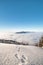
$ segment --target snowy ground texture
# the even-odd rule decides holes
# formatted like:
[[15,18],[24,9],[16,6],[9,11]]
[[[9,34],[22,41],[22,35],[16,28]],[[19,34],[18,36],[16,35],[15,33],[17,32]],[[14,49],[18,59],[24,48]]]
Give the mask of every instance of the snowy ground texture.
[[4,44],[0,43],[0,65],[43,65],[43,48],[41,48],[34,46],[26,46],[20,45],[8,44]]

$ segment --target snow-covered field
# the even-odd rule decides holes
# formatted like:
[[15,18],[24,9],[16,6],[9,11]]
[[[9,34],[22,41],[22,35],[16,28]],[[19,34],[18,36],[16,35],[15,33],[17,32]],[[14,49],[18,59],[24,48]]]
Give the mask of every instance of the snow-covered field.
[[26,46],[27,45],[23,45],[22,43],[19,44],[22,44],[22,45],[15,45],[15,42],[14,44],[10,44],[2,43],[0,41],[0,65],[43,65],[43,48],[37,47],[36,48],[35,44],[38,43],[40,38],[43,34],[43,33],[28,33],[24,34],[23,32],[23,34],[19,33],[19,34],[12,32],[14,33],[0,33],[0,39],[11,40],[17,41],[18,42],[22,42],[26,44],[29,43],[27,44],[31,44]]
[[41,48],[34,46],[28,46],[18,45],[10,44],[6,44],[0,43],[0,65],[43,65],[43,48]]

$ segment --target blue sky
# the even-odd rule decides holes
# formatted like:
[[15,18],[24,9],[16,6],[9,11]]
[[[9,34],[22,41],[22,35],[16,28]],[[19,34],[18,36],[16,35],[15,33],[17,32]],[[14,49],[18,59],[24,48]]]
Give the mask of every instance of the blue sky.
[[43,31],[43,0],[0,0],[0,30],[4,30],[15,31],[24,30],[28,30],[29,31],[30,30]]

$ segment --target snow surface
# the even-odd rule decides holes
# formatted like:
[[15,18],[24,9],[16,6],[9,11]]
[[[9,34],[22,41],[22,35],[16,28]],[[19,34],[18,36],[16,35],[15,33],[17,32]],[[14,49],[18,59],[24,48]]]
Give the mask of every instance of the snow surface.
[[43,65],[43,48],[41,48],[34,46],[28,46],[18,45],[10,44],[6,44],[0,43],[0,65]]

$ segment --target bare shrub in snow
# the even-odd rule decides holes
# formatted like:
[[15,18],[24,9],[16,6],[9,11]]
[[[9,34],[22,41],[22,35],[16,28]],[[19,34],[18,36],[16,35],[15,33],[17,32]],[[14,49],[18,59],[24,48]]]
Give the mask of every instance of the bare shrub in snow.
[[42,47],[43,45],[43,36],[42,36],[39,41],[39,47]]

